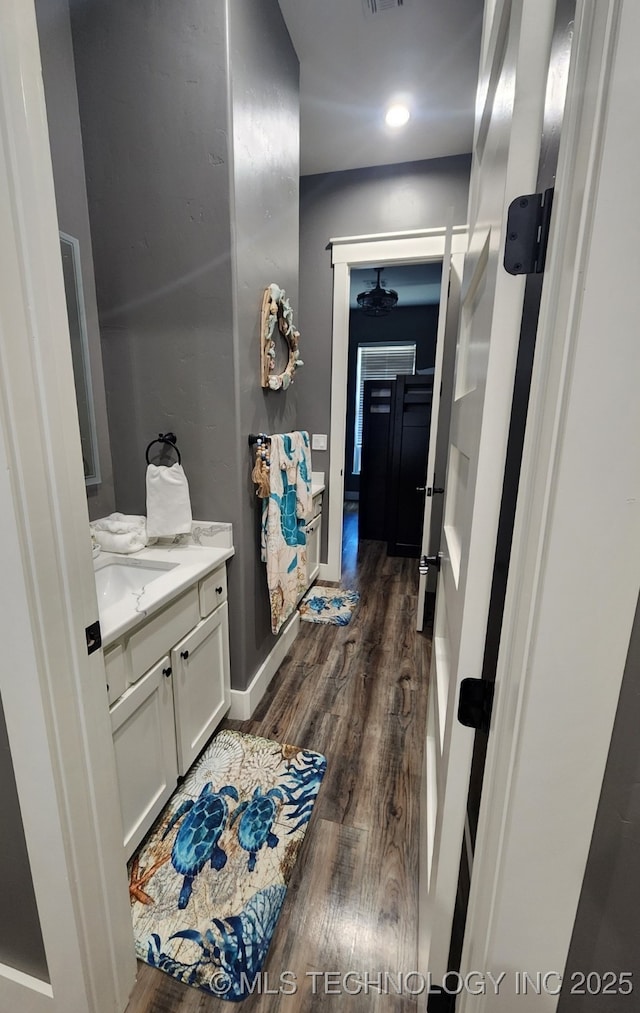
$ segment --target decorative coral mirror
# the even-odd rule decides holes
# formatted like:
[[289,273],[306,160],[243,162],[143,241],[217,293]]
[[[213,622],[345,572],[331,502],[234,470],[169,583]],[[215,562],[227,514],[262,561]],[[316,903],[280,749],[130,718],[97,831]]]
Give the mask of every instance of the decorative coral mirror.
[[[295,328],[293,322],[293,312],[284,290],[273,282],[264,291],[261,314],[261,387],[274,390],[287,389],[292,382],[296,369],[304,364],[299,356],[299,333]],[[288,345],[288,362],[283,372],[275,373],[276,353],[275,333],[277,329]]]

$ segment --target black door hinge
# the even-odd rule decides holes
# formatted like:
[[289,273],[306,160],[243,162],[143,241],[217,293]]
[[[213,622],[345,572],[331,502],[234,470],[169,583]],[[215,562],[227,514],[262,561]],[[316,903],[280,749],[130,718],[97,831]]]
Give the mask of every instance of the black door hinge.
[[554,190],[550,188],[541,193],[519,196],[510,204],[507,218],[504,260],[504,266],[507,272],[513,275],[543,273],[545,263]]
[[494,691],[494,683],[484,679],[474,678],[469,678],[461,680],[458,707],[458,721],[465,726],[486,732],[489,731]]
[[100,623],[97,621],[85,628],[85,632],[87,648],[87,653],[90,655],[100,648],[102,644]]
[[427,575],[430,566],[434,567],[438,573],[441,568],[441,554],[439,553],[433,556],[421,555],[419,562],[419,573],[422,575]]

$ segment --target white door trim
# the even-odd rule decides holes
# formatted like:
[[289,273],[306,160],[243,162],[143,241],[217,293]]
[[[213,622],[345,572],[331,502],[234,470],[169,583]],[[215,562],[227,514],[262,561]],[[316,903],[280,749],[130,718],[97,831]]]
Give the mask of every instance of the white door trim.
[[[637,391],[640,379],[636,341],[629,323],[640,315],[637,269],[638,217],[633,198],[640,144],[629,132],[634,94],[640,86],[635,42],[640,34],[640,12],[630,0],[580,0],[577,11],[574,52],[560,152],[545,289],[543,293],[497,677],[461,973],[477,968],[508,972],[499,995],[460,995],[459,1013],[497,1013],[514,1008],[514,969],[563,975],[594,824],[638,594],[640,566],[640,474],[629,435],[640,431]],[[551,979],[551,990],[528,998],[526,1008],[550,1013],[557,1008],[557,977]],[[603,593],[594,572],[596,546],[603,544],[608,588]]]
[[[333,305],[331,397],[329,490],[328,503],[328,559],[320,567],[320,577],[332,581],[339,581],[341,577],[344,477],[343,471],[346,437],[347,373],[349,329],[350,275],[352,267],[369,266],[380,263],[391,264],[428,262],[442,259],[445,251],[446,228],[431,229],[355,237],[336,238],[331,240],[334,272]],[[452,253],[466,253],[467,226],[455,226],[452,231]]]
[[0,620],[3,663],[0,667],[0,688],[50,981],[44,985],[11,968],[0,966],[0,1008],[63,1013],[78,1009],[92,1013],[123,1010],[135,978],[135,961],[102,653],[87,655],[84,628],[98,617],[75,394],[34,3],[4,0],[0,41],[0,310],[0,509],[5,585]]

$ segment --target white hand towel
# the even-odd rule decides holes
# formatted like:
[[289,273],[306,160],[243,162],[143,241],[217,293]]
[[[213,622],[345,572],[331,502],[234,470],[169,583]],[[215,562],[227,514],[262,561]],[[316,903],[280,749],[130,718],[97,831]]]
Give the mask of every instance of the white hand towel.
[[146,476],[147,534],[150,537],[170,537],[177,534],[191,533],[192,513],[187,478],[181,465],[177,463],[169,467],[151,464],[148,465]]

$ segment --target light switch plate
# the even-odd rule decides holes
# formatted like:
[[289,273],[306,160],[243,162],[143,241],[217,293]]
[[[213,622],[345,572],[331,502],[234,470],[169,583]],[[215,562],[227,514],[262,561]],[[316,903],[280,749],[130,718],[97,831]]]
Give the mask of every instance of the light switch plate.
[[311,443],[312,450],[327,450],[327,434],[312,434],[312,438]]

